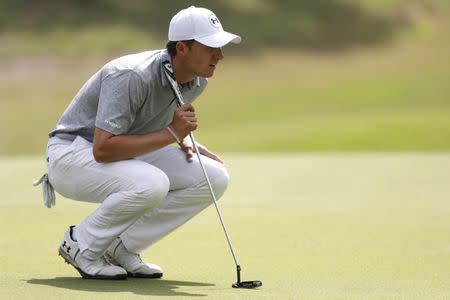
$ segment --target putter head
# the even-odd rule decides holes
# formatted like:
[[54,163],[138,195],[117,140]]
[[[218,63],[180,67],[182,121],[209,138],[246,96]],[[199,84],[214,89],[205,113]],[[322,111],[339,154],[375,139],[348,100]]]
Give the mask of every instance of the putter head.
[[245,281],[237,282],[233,284],[232,285],[233,288],[242,288],[251,289],[255,288],[260,287],[262,286],[262,282],[258,280],[254,280],[252,281]]

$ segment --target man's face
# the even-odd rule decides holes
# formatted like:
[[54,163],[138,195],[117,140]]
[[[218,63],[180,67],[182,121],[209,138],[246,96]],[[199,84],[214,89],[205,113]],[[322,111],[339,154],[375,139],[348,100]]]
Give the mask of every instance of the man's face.
[[221,48],[215,48],[209,47],[200,43],[194,40],[190,47],[187,47],[184,58],[184,66],[186,71],[191,73],[196,76],[205,77],[211,77],[214,73],[214,71],[218,63],[224,56]]

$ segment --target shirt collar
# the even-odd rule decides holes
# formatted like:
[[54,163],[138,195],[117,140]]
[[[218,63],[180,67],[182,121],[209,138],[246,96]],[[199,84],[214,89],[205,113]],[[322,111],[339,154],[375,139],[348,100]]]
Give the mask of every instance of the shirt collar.
[[[170,56],[167,51],[167,49],[164,49],[161,53],[161,65],[160,69],[161,75],[161,82],[162,86],[167,86],[169,83],[166,77],[165,70],[163,64],[163,62],[168,61],[172,61]],[[188,88],[191,89],[195,87],[195,86],[199,87],[200,85],[200,77],[196,76],[194,79],[187,83]]]

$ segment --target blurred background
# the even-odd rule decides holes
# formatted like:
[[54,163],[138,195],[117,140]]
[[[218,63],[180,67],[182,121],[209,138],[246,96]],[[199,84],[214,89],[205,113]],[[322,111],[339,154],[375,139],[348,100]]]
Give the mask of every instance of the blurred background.
[[40,1],[0,0],[0,129],[2,133],[0,155],[44,155],[47,136],[75,94],[88,78],[109,60],[122,55],[164,47],[170,18],[181,9],[191,5],[208,7],[217,14],[226,30],[239,34],[244,38],[242,44],[226,46],[225,55],[207,89],[196,102],[200,125],[197,132],[198,140],[219,152],[383,151],[449,151],[450,144],[450,2],[446,0],[227,0],[207,1],[82,0]]

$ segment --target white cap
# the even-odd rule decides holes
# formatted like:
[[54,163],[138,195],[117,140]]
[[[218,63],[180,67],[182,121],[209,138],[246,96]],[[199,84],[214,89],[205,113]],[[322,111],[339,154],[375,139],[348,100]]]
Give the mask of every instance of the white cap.
[[241,37],[231,33],[224,31],[220,21],[214,13],[208,9],[192,6],[182,10],[173,17],[170,22],[168,36],[169,41],[176,41],[189,40],[193,39],[207,46],[216,48],[221,47],[231,42],[237,44],[241,42]]

